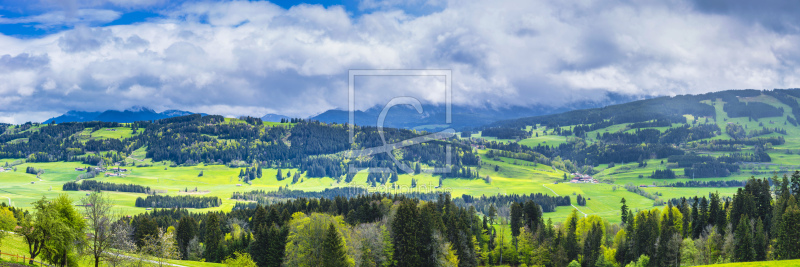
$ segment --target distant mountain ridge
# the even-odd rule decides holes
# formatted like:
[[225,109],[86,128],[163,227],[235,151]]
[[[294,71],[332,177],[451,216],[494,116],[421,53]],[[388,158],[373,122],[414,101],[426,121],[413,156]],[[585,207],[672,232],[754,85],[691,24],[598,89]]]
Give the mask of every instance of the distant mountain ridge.
[[275,122],[279,122],[283,119],[290,119],[290,117],[284,115],[276,114],[268,114],[260,118],[264,121]]
[[[540,104],[499,108],[479,107],[460,105],[453,105],[451,111],[452,123],[446,125],[446,105],[429,105],[423,104],[423,113],[419,115],[413,107],[405,105],[394,107],[388,112],[383,127],[434,131],[449,128],[460,130],[466,130],[479,127],[499,121],[527,117],[561,113],[579,109],[596,108],[639,100],[648,98],[643,96],[627,95],[608,93],[605,99],[600,101],[588,101],[574,102],[558,107]],[[50,123],[98,121],[128,123],[138,121],[154,120],[196,114],[192,112],[177,110],[167,110],[159,113],[147,107],[141,106],[134,106],[123,111],[113,110],[108,110],[101,112],[95,112],[71,110],[57,117],[48,119],[43,123]],[[332,109],[309,117],[307,119],[330,123],[338,123],[343,124],[349,122],[349,110]],[[355,111],[355,124],[363,126],[377,126],[377,120],[384,106],[375,106],[363,111]],[[267,114],[261,117],[262,121],[279,122],[283,119],[288,119],[292,117],[278,114]]]
[[[479,127],[499,121],[527,117],[561,113],[578,109],[597,108],[639,100],[648,98],[643,96],[625,95],[608,93],[606,99],[601,101],[586,101],[574,102],[558,107],[539,104],[522,107],[516,106],[496,109],[492,108],[455,105],[451,106],[451,115],[452,123],[446,125],[446,105],[422,105],[423,113],[419,115],[413,107],[406,105],[393,107],[387,114],[383,127],[414,129],[435,131],[447,128],[452,128],[456,130],[466,130]],[[355,124],[365,126],[377,126],[377,120],[383,108],[382,106],[376,106],[366,110],[354,112]],[[329,110],[311,117],[308,119],[331,123],[349,123],[349,110]]]
[[159,113],[149,108],[141,106],[134,106],[123,111],[113,110],[107,110],[103,112],[96,112],[78,111],[72,110],[67,112],[60,116],[48,119],[43,123],[49,123],[53,122],[57,123],[72,122],[79,122],[96,121],[111,122],[128,123],[138,121],[156,120],[160,119],[190,115],[196,113],[179,110],[167,110]]

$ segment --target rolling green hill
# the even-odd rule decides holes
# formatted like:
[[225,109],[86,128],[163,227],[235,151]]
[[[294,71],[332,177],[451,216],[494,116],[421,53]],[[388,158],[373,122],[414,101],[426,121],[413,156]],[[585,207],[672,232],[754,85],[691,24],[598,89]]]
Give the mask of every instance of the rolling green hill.
[[[363,187],[376,192],[397,186],[407,189],[414,184],[431,192],[450,191],[454,196],[540,193],[587,197],[586,206],[575,206],[586,214],[596,214],[611,221],[618,221],[617,209],[619,199],[624,196],[635,209],[645,209],[659,202],[625,191],[625,184],[669,186],[675,182],[745,180],[751,176],[762,177],[786,174],[800,167],[800,129],[795,124],[798,90],[755,91],[743,90],[695,95],[656,98],[600,108],[500,122],[486,127],[499,136],[484,136],[482,132],[473,133],[470,138],[457,138],[399,149],[392,156],[411,167],[419,164],[423,169],[443,166],[444,159],[438,151],[451,144],[455,150],[454,172],[450,174],[403,173],[386,154],[348,158],[348,150],[381,146],[375,127],[356,127],[356,143],[349,144],[345,125],[300,121],[289,123],[273,123],[250,117],[243,120],[209,116],[193,115],[150,122],[120,123],[83,122],[79,123],[6,125],[0,138],[0,167],[8,163],[11,170],[2,173],[0,195],[19,207],[29,207],[38,197],[59,195],[63,183],[79,180],[80,174],[75,168],[101,164],[108,168],[116,164],[130,170],[121,176],[108,176],[103,172],[93,179],[109,183],[144,185],[169,195],[215,196],[222,199],[222,205],[207,210],[230,210],[236,201],[230,200],[231,194],[255,189],[272,191],[284,188],[307,191],[318,191],[334,187]],[[649,187],[643,190],[656,194],[661,201],[684,196],[700,196],[717,191],[726,197],[735,192],[735,188],[688,187],[684,188]],[[145,195],[135,193],[111,192],[120,210],[128,214],[141,213],[147,209],[134,207],[134,200]],[[346,174],[351,164],[361,168],[387,167],[398,172],[396,182],[389,175],[371,176],[362,171],[354,175]],[[387,129],[387,142],[392,143],[424,134],[409,130]],[[600,182],[596,184],[571,184],[563,178],[576,172],[591,175]],[[732,102],[765,111],[729,116],[725,106]],[[257,166],[262,169],[262,178],[239,176],[240,172]],[[676,177],[669,179],[650,178],[656,170],[672,170]],[[275,177],[279,169],[283,172],[300,173],[298,180]],[[696,162],[679,163],[681,155],[707,156]],[[570,208],[561,207],[545,217],[563,218]],[[41,171],[38,175],[24,172],[29,166]],[[75,199],[85,193],[69,191]],[[505,134],[523,135],[509,139]],[[690,168],[694,177],[685,175]]]

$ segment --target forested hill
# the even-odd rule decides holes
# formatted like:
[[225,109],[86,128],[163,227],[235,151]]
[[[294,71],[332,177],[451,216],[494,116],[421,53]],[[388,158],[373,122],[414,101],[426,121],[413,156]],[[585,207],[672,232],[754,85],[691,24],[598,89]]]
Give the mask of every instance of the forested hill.
[[49,119],[44,122],[46,124],[53,122],[59,123],[70,122],[82,122],[97,121],[108,122],[129,123],[137,121],[155,120],[188,115],[195,113],[181,110],[168,110],[161,112],[157,112],[147,107],[135,106],[122,111],[114,110],[107,110],[103,112],[97,112],[77,111],[73,110],[59,116]]
[[750,169],[752,174],[760,174],[756,165],[760,164],[773,165],[797,165],[796,156],[800,130],[797,120],[800,116],[800,89],[771,90],[734,90],[703,94],[656,98],[598,108],[570,111],[564,113],[502,121],[483,127],[479,131],[462,133],[462,137],[478,137],[486,143],[486,147],[494,150],[492,155],[533,161],[571,172],[595,173],[594,168],[612,169],[617,163],[638,162],[640,168],[646,168],[647,160],[661,160],[657,170],[648,170],[650,178],[662,179],[743,176],[742,169]]
[[[258,162],[262,165],[278,168],[297,168],[308,177],[339,177],[345,175],[345,162],[361,168],[376,167],[395,169],[394,161],[384,153],[352,159],[348,159],[348,150],[383,146],[383,143],[376,127],[355,127],[355,139],[353,143],[349,143],[348,126],[343,124],[329,124],[298,119],[282,123],[264,122],[258,118],[231,119],[216,115],[195,114],[152,121],[140,121],[126,124],[109,122],[86,122],[51,124],[26,124],[8,127],[0,136],[0,158],[24,158],[26,162],[80,161],[96,166],[101,160],[107,163],[120,161],[137,150],[144,150],[147,158],[156,162],[169,161],[176,165],[193,165],[198,163],[221,164],[236,166]],[[478,165],[478,157],[468,145],[454,139],[446,142],[435,141],[399,149],[402,153],[398,160],[410,166],[421,164],[432,167],[443,167],[446,162],[444,152],[448,144],[453,150],[452,162],[454,170],[461,170],[462,165]],[[387,143],[393,143],[420,136],[424,134],[409,130],[386,128],[383,133]],[[381,177],[382,183],[390,177]]]
[[702,102],[719,99],[725,102],[725,110],[731,118],[742,117],[748,117],[754,119],[782,116],[783,112],[780,108],[760,102],[741,102],[739,98],[757,97],[763,95],[769,96],[792,108],[792,116],[789,121],[795,121],[800,115],[800,108],[797,103],[797,98],[800,98],[800,89],[777,89],[772,91],[750,90],[732,90],[695,95],[683,95],[671,97],[660,97],[598,108],[576,110],[563,113],[499,121],[488,125],[484,129],[497,127],[520,128],[526,126],[539,124],[552,127],[583,124],[588,125],[602,123],[609,125],[625,123],[632,123],[652,121],[657,121],[673,123],[686,123],[685,115],[691,115],[695,117],[716,117],[714,106]]

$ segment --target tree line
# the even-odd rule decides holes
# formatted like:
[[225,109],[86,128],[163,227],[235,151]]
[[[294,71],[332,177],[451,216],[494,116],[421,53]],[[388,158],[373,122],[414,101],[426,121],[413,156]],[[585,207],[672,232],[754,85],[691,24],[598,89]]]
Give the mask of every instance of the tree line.
[[148,185],[147,187],[133,184],[118,184],[114,183],[91,180],[83,180],[79,183],[72,181],[66,183],[62,185],[62,190],[67,191],[77,191],[81,190],[86,191],[109,191],[124,192],[141,193],[148,194],[152,191]]
[[191,196],[181,196],[159,195],[149,195],[145,198],[139,197],[135,200],[135,206],[138,207],[163,208],[203,208],[218,207],[222,204],[222,200],[216,196],[211,197],[201,196],[203,197]]

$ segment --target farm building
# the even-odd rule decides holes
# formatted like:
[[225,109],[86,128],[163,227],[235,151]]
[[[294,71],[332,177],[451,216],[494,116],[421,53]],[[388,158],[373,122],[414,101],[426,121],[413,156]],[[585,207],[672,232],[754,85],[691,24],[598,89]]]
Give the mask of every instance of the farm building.
[[573,177],[570,182],[573,183],[598,183],[598,181],[592,177],[592,176],[579,173],[573,173],[571,174]]
[[86,169],[84,168],[75,168],[75,171],[86,171]]

